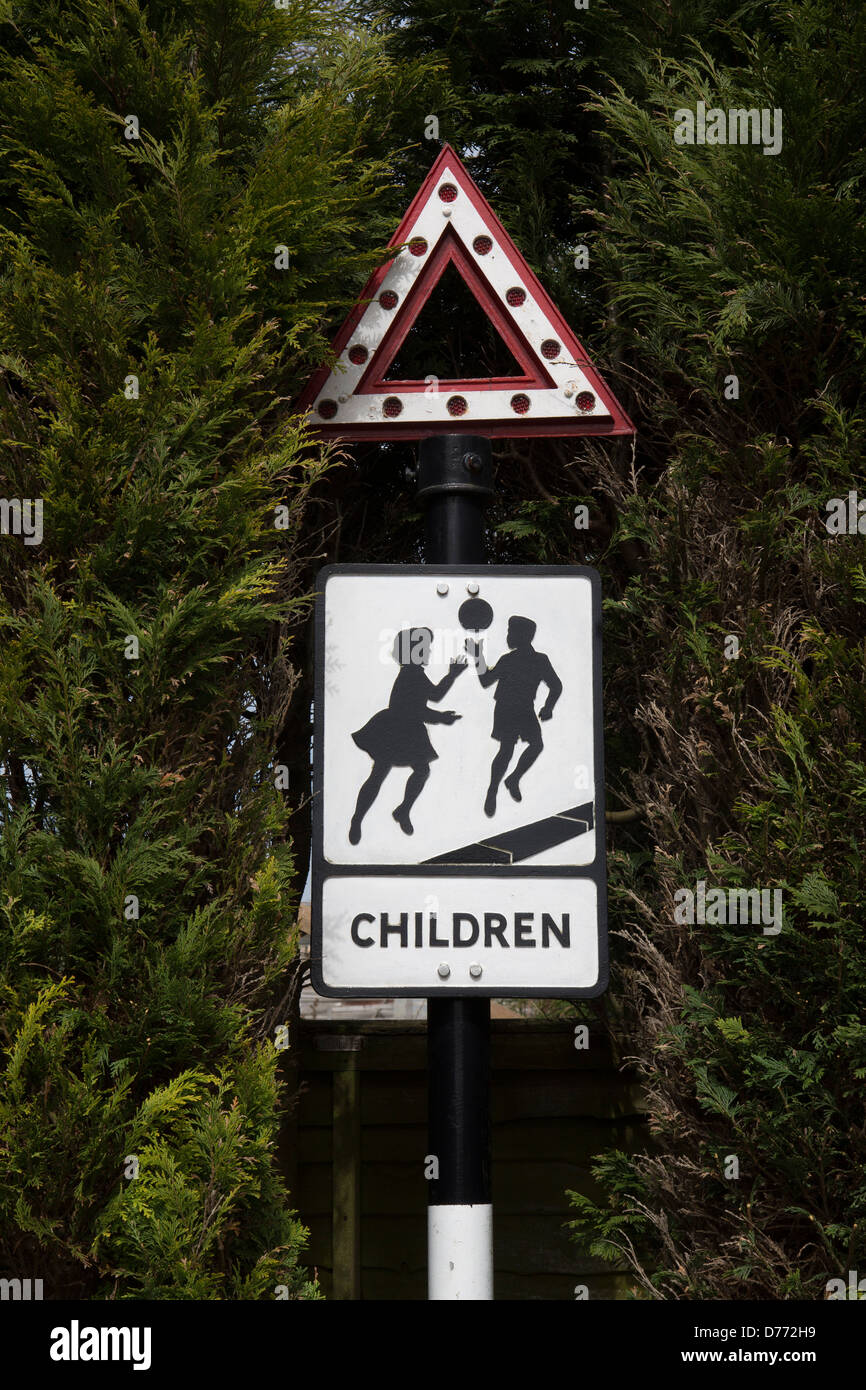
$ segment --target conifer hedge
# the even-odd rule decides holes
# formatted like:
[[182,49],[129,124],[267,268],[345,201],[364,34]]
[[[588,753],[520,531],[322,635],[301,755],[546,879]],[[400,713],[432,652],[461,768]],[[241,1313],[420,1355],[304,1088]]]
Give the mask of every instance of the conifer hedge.
[[[57,1],[5,5],[0,35],[0,495],[42,505],[43,536],[0,535],[0,1273],[43,1280],[45,1298],[317,1298],[317,1288],[300,1264],[305,1237],[274,1161],[280,1102],[277,1041],[297,979],[293,920],[306,873],[305,835],[293,846],[305,782],[309,750],[309,711],[291,641],[309,606],[310,568],[322,538],[304,527],[309,496],[334,463],[309,444],[289,402],[327,342],[322,326],[352,300],[393,226],[388,169],[369,144],[370,86],[400,89],[412,70],[392,71],[380,44],[308,0]],[[379,118],[370,138],[396,147],[401,137]],[[294,740],[284,741],[294,691]]]
[[[719,0],[593,0],[581,11],[569,1],[442,8],[430,0],[388,0],[394,43],[444,62],[439,108],[419,95],[408,113],[421,140],[421,111],[441,110],[441,135],[454,143],[637,423],[637,446],[549,441],[498,444],[500,498],[489,541],[498,561],[595,564],[601,571],[605,603],[605,721],[608,803],[621,817],[608,826],[613,973],[610,991],[595,1012],[644,1078],[650,1131],[643,1153],[598,1156],[595,1193],[574,1194],[576,1239],[627,1272],[630,1290],[647,1298],[825,1298],[828,1280],[866,1269],[866,937],[863,930],[866,695],[863,682],[866,505],[852,534],[826,527],[852,492],[866,504],[866,397],[864,165],[866,13],[856,0],[762,0],[733,7]],[[678,111],[705,108],[781,110],[782,149],[766,156],[761,144],[677,144]],[[681,889],[781,891],[783,929],[765,935],[763,922],[677,921]],[[365,540],[366,558],[408,559],[392,529]],[[589,528],[574,528],[575,504],[588,506]]]

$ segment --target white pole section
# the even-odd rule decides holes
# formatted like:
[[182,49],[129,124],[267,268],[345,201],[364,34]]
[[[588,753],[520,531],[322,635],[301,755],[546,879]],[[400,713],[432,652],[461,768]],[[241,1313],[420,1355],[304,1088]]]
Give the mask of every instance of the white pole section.
[[492,1205],[462,1205],[429,1205],[428,1210],[428,1301],[493,1301],[492,1224]]

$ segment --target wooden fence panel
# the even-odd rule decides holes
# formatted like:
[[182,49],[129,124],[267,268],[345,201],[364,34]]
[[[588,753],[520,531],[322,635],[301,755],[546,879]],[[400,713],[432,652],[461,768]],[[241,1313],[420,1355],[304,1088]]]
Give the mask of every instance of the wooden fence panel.
[[[315,1268],[328,1298],[400,1301],[426,1298],[426,1185],[424,1167],[427,1139],[426,1032],[425,1022],[296,1020],[285,1070],[290,1092],[280,1156],[292,1187],[293,1203],[311,1234],[306,1263]],[[641,1096],[633,1076],[619,1069],[601,1035],[591,1035],[589,1050],[575,1051],[572,1025],[532,1019],[492,1020],[492,1133],[495,1293],[497,1300],[574,1299],[576,1286],[586,1285],[591,1299],[623,1297],[629,1281],[602,1261],[580,1255],[566,1228],[572,1216],[566,1189],[598,1196],[589,1172],[593,1155],[610,1148],[631,1149],[647,1143]]]

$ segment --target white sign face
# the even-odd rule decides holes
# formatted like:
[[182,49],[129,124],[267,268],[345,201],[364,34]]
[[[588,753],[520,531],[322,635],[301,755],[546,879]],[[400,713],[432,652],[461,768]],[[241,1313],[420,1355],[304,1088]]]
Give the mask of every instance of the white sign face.
[[473,993],[478,985],[494,986],[500,992],[532,993],[549,988],[557,978],[567,985],[592,988],[599,976],[597,885],[589,878],[560,879],[475,877],[434,883],[420,875],[411,878],[329,877],[324,886],[323,923],[328,977],[352,979],[376,994],[404,988],[425,996],[446,983],[456,990]]
[[605,915],[598,576],[582,568],[333,566],[319,574],[314,764],[313,981],[320,994],[382,994],[595,995],[605,987],[606,957],[600,937]]

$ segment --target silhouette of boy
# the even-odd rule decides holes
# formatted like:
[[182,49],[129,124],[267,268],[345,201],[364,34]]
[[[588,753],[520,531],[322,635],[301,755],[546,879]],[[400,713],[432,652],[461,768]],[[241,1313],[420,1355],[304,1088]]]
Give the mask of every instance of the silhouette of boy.
[[[532,645],[537,625],[526,617],[512,616],[509,621],[506,639],[509,649],[490,669],[486,665],[480,641],[467,640],[466,650],[474,660],[481,687],[496,685],[493,698],[495,704],[492,738],[501,744],[493,760],[484,810],[490,818],[495,814],[498,789],[513,754],[516,742],[520,740],[527,744],[513,772],[505,778],[505,784],[514,800],[521,801],[520,780],[537,759],[543,748],[543,740],[538,720],[549,721],[562,691],[562,684],[547,656],[536,651]],[[534,702],[539,686],[543,683],[548,687],[548,697],[536,717]]]

